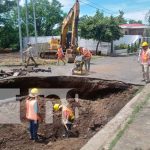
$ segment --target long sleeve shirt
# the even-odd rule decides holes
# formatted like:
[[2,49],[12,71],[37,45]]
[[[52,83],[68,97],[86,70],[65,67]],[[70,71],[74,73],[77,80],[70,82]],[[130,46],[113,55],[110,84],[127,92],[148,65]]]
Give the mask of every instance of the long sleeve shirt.
[[24,54],[25,52],[28,57],[33,57],[33,47],[31,46],[28,48],[26,48],[28,49],[24,51]]

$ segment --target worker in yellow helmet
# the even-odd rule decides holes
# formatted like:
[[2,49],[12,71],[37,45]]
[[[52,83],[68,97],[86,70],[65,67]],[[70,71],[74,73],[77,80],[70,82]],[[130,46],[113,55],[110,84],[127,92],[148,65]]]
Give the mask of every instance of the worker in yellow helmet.
[[64,126],[65,130],[65,134],[62,136],[66,137],[69,137],[69,134],[70,132],[75,118],[74,113],[72,109],[69,104],[67,105],[65,105],[55,104],[53,108],[54,108],[54,111],[62,111],[62,122]]
[[39,121],[42,121],[42,118],[39,112],[38,96],[39,91],[38,90],[37,88],[32,88],[29,94],[29,95],[26,100],[26,118],[28,119],[29,123],[30,135],[30,139],[36,141],[40,140],[38,138],[37,132],[38,132]]
[[144,80],[147,84],[149,81],[149,71],[150,57],[150,53],[149,44],[147,42],[143,42],[141,46],[142,46],[142,48],[139,53],[139,57],[138,60],[140,60],[142,68],[143,78],[143,82]]

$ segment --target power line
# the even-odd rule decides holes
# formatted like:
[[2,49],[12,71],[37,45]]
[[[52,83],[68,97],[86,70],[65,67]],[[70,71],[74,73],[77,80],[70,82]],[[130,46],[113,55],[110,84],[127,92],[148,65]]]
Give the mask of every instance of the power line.
[[89,2],[90,2],[90,3],[95,5],[96,6],[100,7],[105,10],[111,12],[115,14],[119,13],[117,12],[115,12],[106,8],[101,5],[95,3],[89,0],[85,0]]
[[[93,6],[93,4],[98,6],[99,5],[88,0],[85,0],[91,3],[90,4],[85,2],[81,0],[79,0],[80,2],[89,6],[97,10],[99,10],[108,14],[112,15],[113,17],[113,14],[116,14],[116,12],[115,12],[112,14],[113,13],[107,12],[105,11],[107,10],[108,11],[114,12],[110,10],[109,9],[105,8],[102,6],[101,7],[102,9],[101,9],[97,8],[99,7]],[[126,21],[132,20],[134,19],[124,17],[124,19],[128,20]],[[103,9],[105,9],[105,10],[103,10]]]
[[[103,12],[105,11],[103,9],[101,10],[97,7],[85,2],[81,0],[79,0],[80,2],[89,6],[95,9],[99,10]],[[112,13],[106,12],[107,13],[112,15]]]

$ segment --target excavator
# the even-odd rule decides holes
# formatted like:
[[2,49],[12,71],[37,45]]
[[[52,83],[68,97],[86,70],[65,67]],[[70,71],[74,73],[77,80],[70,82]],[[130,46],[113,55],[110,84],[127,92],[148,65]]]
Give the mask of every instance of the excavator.
[[51,39],[48,44],[47,42],[47,47],[48,51],[45,51],[45,46],[44,49],[40,51],[40,57],[43,58],[56,58],[57,48],[58,50],[59,45],[61,45],[65,53],[66,58],[68,62],[69,63],[73,63],[76,55],[76,49],[78,45],[78,29],[79,11],[79,2],[80,1],[76,0],[75,4],[73,6],[70,10],[69,12],[63,21],[61,31],[61,35],[60,39],[56,38],[51,38]]
[[78,45],[78,29],[79,13],[79,2],[80,1],[76,0],[75,4],[73,6],[70,10],[68,14],[63,21],[61,33],[61,45],[64,50],[65,48],[66,53],[66,57],[69,63],[75,62],[74,61],[76,54],[76,49]]

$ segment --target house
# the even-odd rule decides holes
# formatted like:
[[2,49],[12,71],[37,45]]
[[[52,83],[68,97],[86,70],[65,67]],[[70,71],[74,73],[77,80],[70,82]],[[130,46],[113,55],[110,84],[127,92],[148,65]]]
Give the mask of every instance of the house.
[[121,24],[120,26],[122,29],[122,33],[125,35],[140,35],[145,36],[146,35],[146,31],[149,27],[150,30],[150,26],[149,26],[142,24]]

